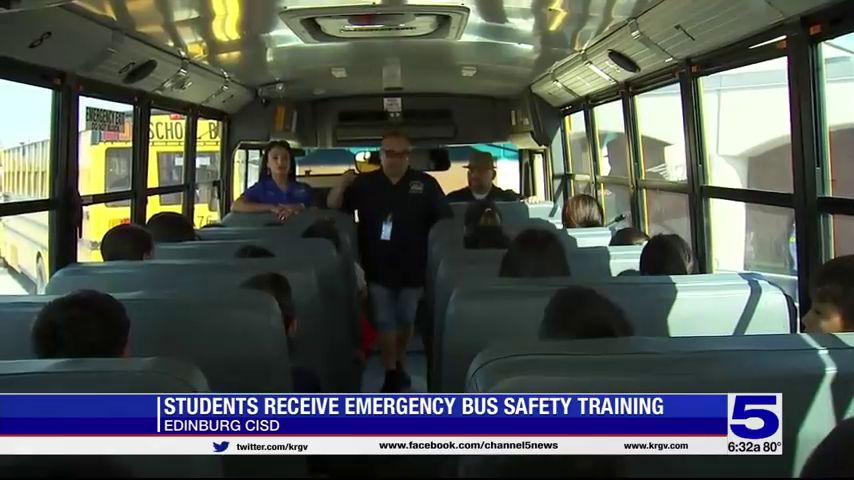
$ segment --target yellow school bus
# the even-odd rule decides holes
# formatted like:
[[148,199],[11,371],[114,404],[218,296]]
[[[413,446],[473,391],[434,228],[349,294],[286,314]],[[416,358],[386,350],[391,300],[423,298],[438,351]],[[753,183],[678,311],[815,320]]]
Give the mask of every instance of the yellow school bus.
[[[127,112],[123,132],[86,130],[79,134],[79,190],[83,197],[96,193],[127,191],[131,189],[132,153],[131,114]],[[41,291],[48,277],[48,212],[0,218],[0,254],[7,265],[26,277]],[[49,197],[50,140],[44,140],[3,150],[0,156],[0,167],[3,201],[8,202]],[[179,115],[155,113],[151,117],[149,136],[149,165],[147,183],[149,187],[183,184],[185,118]],[[100,242],[106,231],[116,225],[130,222],[131,211],[130,200],[123,200],[84,207],[81,237],[78,243],[78,261],[100,261]],[[200,183],[219,178],[220,146],[220,122],[201,118],[197,128],[197,178]],[[195,193],[194,224],[199,227],[219,219],[218,200],[212,187],[202,184]],[[147,216],[166,211],[181,212],[182,192],[148,197]]]

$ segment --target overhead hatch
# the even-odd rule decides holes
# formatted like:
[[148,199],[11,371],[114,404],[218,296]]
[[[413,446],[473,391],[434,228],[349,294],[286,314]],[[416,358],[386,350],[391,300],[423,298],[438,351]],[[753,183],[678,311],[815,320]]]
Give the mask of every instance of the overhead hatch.
[[460,38],[465,28],[469,13],[469,8],[462,6],[379,5],[381,6],[356,6],[292,9],[283,10],[281,17],[288,27],[305,43],[322,43],[361,40],[394,39],[408,40],[427,39],[456,40]]

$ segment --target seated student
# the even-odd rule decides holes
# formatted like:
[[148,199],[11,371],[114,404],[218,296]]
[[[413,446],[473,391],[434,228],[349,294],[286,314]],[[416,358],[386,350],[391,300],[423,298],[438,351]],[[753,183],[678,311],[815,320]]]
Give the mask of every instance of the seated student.
[[808,332],[820,332],[833,333],[854,331],[854,255],[845,255],[833,259],[827,262],[819,268],[814,284],[811,309],[804,317],[803,322]]
[[629,336],[633,335],[633,329],[622,310],[607,298],[590,288],[578,286],[570,286],[558,290],[552,297],[544,311],[544,316],[539,332],[539,338],[547,339],[599,338]]
[[275,254],[266,248],[255,245],[244,245],[238,249],[235,253],[235,258],[268,258],[275,257]]
[[[359,263],[355,261],[354,266],[356,285],[356,290],[362,305],[359,316],[359,328],[361,332],[362,345],[356,354],[359,361],[364,361],[369,355],[377,336],[377,332],[368,320],[365,303],[368,295],[368,289],[365,277],[365,272]],[[303,233],[302,238],[321,238],[329,240],[335,248],[336,252],[340,253],[340,247],[341,241],[339,233],[333,219],[320,219],[311,224]]]
[[635,245],[640,246],[649,241],[649,236],[639,229],[632,227],[628,227],[619,230],[613,234],[611,241],[609,242],[609,246],[628,246]]
[[464,215],[464,232],[463,244],[466,249],[504,249],[509,247],[510,240],[503,231],[501,226],[502,220],[500,213],[495,203],[490,200],[479,200],[468,205]]
[[536,278],[570,276],[570,271],[563,246],[555,233],[541,229],[527,229],[519,234],[511,243],[507,252],[502,259],[499,271],[499,277],[522,278]]
[[[296,336],[297,324],[291,286],[286,277],[280,274],[271,272],[256,275],[242,283],[241,287],[262,291],[272,296],[275,300],[281,313],[288,341],[289,353],[293,359],[293,347],[291,339]],[[292,367],[292,377],[295,393],[315,393],[321,391],[320,381],[314,372],[300,367]]]
[[131,260],[143,260],[151,258],[153,254],[154,246],[153,240],[151,234],[144,228],[137,225],[129,224],[122,224],[114,227],[107,231],[102,239],[100,247],[101,256],[104,261]]
[[507,249],[510,245],[511,241],[500,225],[478,225],[465,235],[463,241],[465,249]]
[[233,211],[238,212],[270,212],[279,220],[284,220],[303,211],[307,207],[311,206],[313,195],[311,186],[295,180],[295,171],[292,151],[288,141],[270,141],[265,148],[265,167],[261,170],[259,180],[245,191],[233,204]]
[[589,195],[583,194],[577,194],[569,199],[565,205],[562,214],[563,224],[564,228],[579,228],[602,227],[604,224],[604,214],[601,206],[595,198]]
[[31,334],[32,345],[35,355],[39,358],[116,358],[126,356],[130,324],[130,320],[123,305],[109,294],[91,290],[81,290],[53,300],[46,304],[37,315],[33,324]]
[[673,234],[659,234],[652,237],[643,249],[640,259],[640,275],[684,275],[696,273],[695,261],[690,246],[680,236]]
[[854,456],[852,456],[852,446],[854,446],[854,418],[849,418],[839,422],[836,426],[818,445],[808,458],[801,471],[800,478],[854,478]]
[[197,240],[198,238],[191,221],[182,215],[174,212],[161,212],[151,217],[146,224],[146,227],[152,235],[154,242],[159,243],[176,243]]

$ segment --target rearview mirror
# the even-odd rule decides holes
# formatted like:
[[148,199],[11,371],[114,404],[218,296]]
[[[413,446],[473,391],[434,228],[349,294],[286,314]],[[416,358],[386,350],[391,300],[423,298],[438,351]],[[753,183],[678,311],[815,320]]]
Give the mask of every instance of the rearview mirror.
[[[451,164],[449,151],[444,148],[436,148],[434,149],[414,149],[410,154],[410,165],[413,169],[423,171],[447,171]],[[356,170],[360,173],[367,173],[381,169],[380,151],[374,150],[357,152],[354,157]]]

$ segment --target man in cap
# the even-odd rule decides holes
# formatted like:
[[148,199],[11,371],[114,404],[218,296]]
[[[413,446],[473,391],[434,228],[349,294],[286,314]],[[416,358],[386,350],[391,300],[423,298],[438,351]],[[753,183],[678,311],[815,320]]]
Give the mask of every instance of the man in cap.
[[479,151],[475,151],[469,159],[467,176],[468,186],[450,193],[446,197],[449,203],[472,202],[478,200],[487,199],[494,202],[519,200],[519,196],[515,192],[508,190],[504,190],[492,184],[496,177],[495,160],[491,154]]

